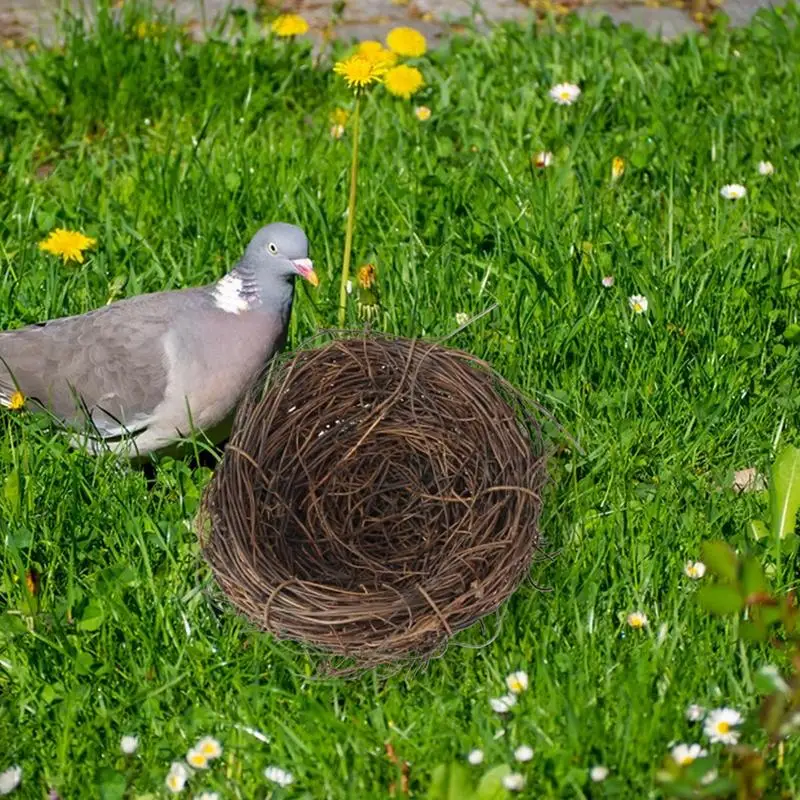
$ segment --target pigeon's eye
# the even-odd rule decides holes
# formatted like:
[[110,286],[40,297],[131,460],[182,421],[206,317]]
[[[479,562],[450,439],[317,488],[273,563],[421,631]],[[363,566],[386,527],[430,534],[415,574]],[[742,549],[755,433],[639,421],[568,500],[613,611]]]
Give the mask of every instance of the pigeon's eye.
[[277,255],[278,251],[278,249],[276,245],[272,242],[271,242],[269,243],[268,244],[268,250],[271,255]]

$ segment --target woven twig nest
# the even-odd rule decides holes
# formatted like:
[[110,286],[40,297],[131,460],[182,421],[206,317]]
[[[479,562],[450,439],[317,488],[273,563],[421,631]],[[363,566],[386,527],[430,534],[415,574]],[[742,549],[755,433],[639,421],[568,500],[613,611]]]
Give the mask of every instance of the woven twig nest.
[[206,491],[198,521],[203,551],[220,585],[234,606],[261,629],[351,658],[360,669],[411,655],[430,655],[453,634],[497,609],[525,577],[539,542],[538,523],[545,466],[541,436],[529,403],[486,364],[463,352],[420,341],[367,335],[340,339],[274,364],[263,386],[240,406],[224,457]]

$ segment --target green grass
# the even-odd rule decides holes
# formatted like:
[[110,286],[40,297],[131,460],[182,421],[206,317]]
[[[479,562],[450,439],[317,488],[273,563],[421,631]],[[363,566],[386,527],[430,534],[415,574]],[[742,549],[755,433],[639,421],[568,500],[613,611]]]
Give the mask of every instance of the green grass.
[[[150,487],[142,473],[68,450],[62,437],[36,420],[7,413],[0,420],[0,771],[17,762],[25,771],[19,798],[42,798],[52,785],[66,798],[105,797],[162,795],[165,772],[203,734],[215,734],[226,748],[221,764],[191,780],[191,793],[213,788],[226,797],[278,797],[262,776],[267,764],[280,764],[297,776],[290,797],[384,798],[398,773],[384,755],[385,740],[409,763],[412,788],[422,794],[435,766],[481,746],[489,766],[511,761],[514,746],[531,744],[525,797],[658,797],[654,774],[671,741],[703,740],[684,718],[686,704],[754,706],[752,674],[773,655],[738,643],[735,624],[703,614],[681,569],[705,539],[721,537],[744,549],[747,519],[764,510],[763,498],[730,490],[733,470],[754,465],[765,471],[776,443],[797,442],[799,350],[782,335],[798,319],[800,142],[800,32],[797,8],[759,16],[748,29],[661,43],[629,29],[592,28],[569,20],[561,32],[506,26],[488,38],[457,37],[422,62],[432,119],[420,125],[408,104],[374,91],[365,106],[354,262],[378,264],[384,331],[437,338],[455,330],[455,314],[499,307],[451,340],[484,358],[552,411],[577,443],[549,429],[552,478],[542,525],[552,559],[535,564],[532,580],[508,602],[493,641],[494,623],[460,634],[443,657],[422,668],[367,674],[354,680],[315,678],[316,656],[253,631],[223,605],[189,525],[210,472],[180,461],[162,460]],[[240,44],[187,42],[173,29],[155,41],[131,38],[134,16],[116,26],[102,13],[96,32],[68,31],[63,52],[43,49],[0,67],[0,329],[90,309],[111,297],[197,284],[220,276],[259,225],[278,219],[299,223],[308,232],[322,287],[298,287],[290,345],[335,322],[350,146],[329,136],[329,112],[350,99],[330,69],[315,69],[305,47],[263,42],[249,26]],[[96,235],[99,245],[83,266],[65,266],[36,247],[55,225]],[[506,720],[488,708],[508,670],[529,672],[532,686]],[[800,791],[800,751],[792,740],[775,781],[792,794]],[[580,82],[584,93],[573,108],[555,108],[546,91],[560,79]],[[556,165],[543,172],[531,168],[530,156],[541,148],[555,151]],[[731,181],[747,185],[745,201],[724,202],[718,190]],[[616,780],[591,787],[586,769],[606,763]],[[645,610],[651,629],[640,634],[625,627],[627,613]],[[118,740],[129,732],[140,736],[140,751],[126,762]],[[649,313],[633,317],[626,298],[638,292],[649,297]],[[624,178],[612,185],[609,165],[616,154],[628,161]],[[24,589],[27,568],[42,574],[35,600]],[[757,175],[761,157],[776,164],[774,177]],[[266,744],[236,726],[253,727],[270,737]],[[795,565],[787,564],[781,583],[794,581]]]

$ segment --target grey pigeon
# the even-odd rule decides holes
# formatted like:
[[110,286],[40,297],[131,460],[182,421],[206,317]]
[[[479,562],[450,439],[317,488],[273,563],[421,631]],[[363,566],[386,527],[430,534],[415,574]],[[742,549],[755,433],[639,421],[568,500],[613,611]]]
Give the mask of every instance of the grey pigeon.
[[220,280],[207,286],[148,294],[125,299],[79,316],[65,317],[0,334],[0,404],[12,406],[21,392],[27,406],[45,408],[70,428],[87,430],[88,436],[80,437],[94,453],[107,448],[132,458],[163,450],[198,430],[216,442],[225,437],[233,412],[246,389],[285,342],[296,276],[300,275],[316,287],[319,281],[309,258],[307,237],[299,227],[276,222],[260,229],[250,241],[240,262]]

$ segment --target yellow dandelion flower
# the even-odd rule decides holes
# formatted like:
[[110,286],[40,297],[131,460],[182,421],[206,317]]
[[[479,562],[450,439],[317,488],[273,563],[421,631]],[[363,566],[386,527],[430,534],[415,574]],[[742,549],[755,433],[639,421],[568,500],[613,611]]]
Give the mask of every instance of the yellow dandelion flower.
[[344,78],[349,87],[357,90],[368,86],[374,82],[381,82],[386,70],[386,66],[375,63],[361,55],[356,54],[334,64],[333,71]]
[[302,16],[295,14],[282,14],[273,21],[271,27],[272,32],[280,37],[291,37],[305,34],[309,30],[309,26],[307,22]]
[[357,54],[366,58],[374,63],[387,67],[393,66],[397,61],[397,55],[390,50],[387,50],[380,42],[373,40],[367,40],[360,43]]
[[96,239],[88,237],[81,233],[58,228],[51,232],[47,238],[39,243],[39,249],[62,257],[65,263],[72,260],[82,264],[84,260],[83,251],[95,245]]
[[384,77],[385,86],[391,94],[408,99],[424,85],[424,80],[422,74],[417,68],[404,65],[399,65],[388,70]]
[[398,27],[391,30],[388,35],[386,40],[388,48],[398,55],[406,57],[416,57],[421,56],[426,52],[427,46],[425,37],[415,29],[408,27]]
[[20,410],[24,407],[25,403],[25,398],[23,394],[19,391],[14,391],[9,400],[8,407],[11,410]]
[[417,106],[414,111],[415,115],[419,121],[423,122],[429,120],[431,116],[431,109],[426,106]]
[[365,289],[372,287],[375,282],[377,277],[377,273],[375,265],[371,263],[369,263],[362,266],[359,270],[357,276],[358,285]]
[[625,160],[621,157],[618,156],[613,158],[611,171],[612,175],[612,180],[617,180],[624,174],[625,168]]

